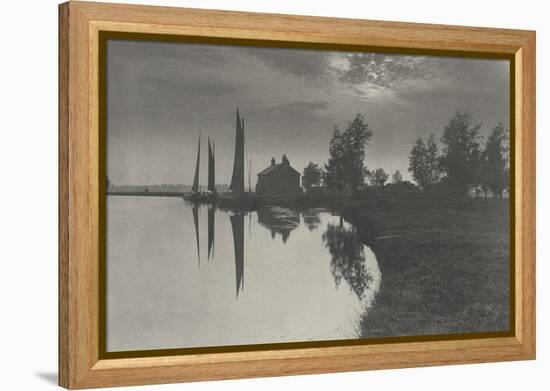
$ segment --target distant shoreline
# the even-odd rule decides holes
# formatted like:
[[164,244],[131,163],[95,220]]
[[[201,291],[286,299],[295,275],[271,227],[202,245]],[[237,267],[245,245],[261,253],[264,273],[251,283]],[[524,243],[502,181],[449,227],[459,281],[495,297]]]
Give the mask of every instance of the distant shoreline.
[[161,192],[155,191],[108,191],[105,195],[118,196],[151,196],[174,197],[181,197],[192,193],[184,192],[169,192],[165,191]]

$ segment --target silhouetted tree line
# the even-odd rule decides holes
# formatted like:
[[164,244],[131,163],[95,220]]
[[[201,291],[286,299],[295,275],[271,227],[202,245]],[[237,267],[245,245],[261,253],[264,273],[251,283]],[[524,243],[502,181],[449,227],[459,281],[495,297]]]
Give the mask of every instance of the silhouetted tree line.
[[457,112],[445,128],[441,140],[442,146],[441,154],[432,133],[425,142],[421,138],[417,139],[409,155],[409,170],[417,184],[424,189],[428,189],[439,183],[445,183],[457,196],[465,196],[470,188],[475,187],[476,195],[481,191],[485,192],[485,198],[490,189],[494,197],[502,198],[502,193],[509,185],[509,162],[508,131],[501,122],[493,128],[485,144],[480,133],[481,124],[476,122],[469,112]]
[[[480,133],[482,124],[476,122],[469,112],[457,112],[444,129],[441,140],[441,151],[433,133],[425,140],[418,138],[413,146],[409,156],[409,171],[419,187],[428,191],[438,184],[444,184],[454,193],[459,196],[465,196],[470,188],[475,188],[477,194],[484,192],[486,198],[489,190],[496,196],[502,198],[503,191],[509,186],[509,166],[508,129],[501,123],[494,127],[485,143]],[[330,190],[342,192],[347,189],[353,194],[365,183],[384,189],[390,177],[383,168],[368,170],[364,163],[366,155],[366,148],[374,133],[360,113],[343,129],[335,126],[329,145],[329,160],[323,167],[311,162],[303,169],[302,186],[308,191],[323,186]],[[391,177],[393,185],[415,187],[411,182],[404,181],[398,169]]]
[[[357,114],[353,120],[343,130],[335,126],[329,145],[329,155],[328,162],[322,167],[310,161],[304,169],[302,177],[302,186],[309,192],[322,186],[330,190],[341,192],[348,189],[352,194],[356,194],[360,187],[368,183],[373,186],[384,189],[389,177],[383,168],[368,170],[365,165],[366,149],[373,134],[372,130],[361,114]],[[415,187],[411,182],[404,181],[398,169],[392,176],[392,184],[400,186],[404,185],[408,188]]]
[[[373,134],[372,130],[361,114],[357,114],[353,120],[343,130],[335,126],[329,145],[329,155],[328,162],[322,167],[310,161],[304,169],[302,177],[302,185],[308,192],[322,186],[330,190],[341,192],[347,189],[353,194],[357,193],[358,189],[366,183],[383,189],[390,176],[381,168],[370,170],[365,166],[366,148]],[[414,187],[412,183],[403,180],[401,173],[397,170],[392,176],[392,183],[398,185],[404,184]]]

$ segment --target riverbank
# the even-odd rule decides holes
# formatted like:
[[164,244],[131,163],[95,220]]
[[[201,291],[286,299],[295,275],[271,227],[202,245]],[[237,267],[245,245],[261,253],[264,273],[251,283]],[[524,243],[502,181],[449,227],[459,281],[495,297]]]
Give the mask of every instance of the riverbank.
[[448,200],[437,200],[424,197],[417,197],[413,199],[389,200],[367,203],[360,207],[346,210],[347,218],[358,226],[363,240],[376,254],[382,273],[382,283],[375,303],[368,312],[362,316],[359,326],[361,336],[365,338],[377,337],[500,331],[509,329],[509,239],[508,235],[509,217],[507,200],[469,200],[459,207]]

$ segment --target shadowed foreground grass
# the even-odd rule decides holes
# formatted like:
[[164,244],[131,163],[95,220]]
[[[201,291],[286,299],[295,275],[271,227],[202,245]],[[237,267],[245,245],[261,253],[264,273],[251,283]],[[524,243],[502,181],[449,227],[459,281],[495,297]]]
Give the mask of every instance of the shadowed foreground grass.
[[359,327],[363,338],[499,331],[509,330],[509,217],[507,200],[471,200],[459,207],[452,203],[426,199],[390,202],[386,201],[354,209],[351,218],[359,226],[363,239],[372,249],[376,255],[382,272],[382,283],[375,303],[369,311],[362,316]]

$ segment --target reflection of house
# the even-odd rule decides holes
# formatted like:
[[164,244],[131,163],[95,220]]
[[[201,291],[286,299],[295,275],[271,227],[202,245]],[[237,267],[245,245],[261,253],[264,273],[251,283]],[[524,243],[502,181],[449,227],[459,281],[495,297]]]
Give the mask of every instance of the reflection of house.
[[281,163],[277,164],[274,157],[272,158],[270,166],[263,170],[258,175],[258,181],[256,187],[256,194],[264,196],[278,196],[282,197],[289,196],[295,196],[302,193],[300,185],[300,173],[292,167],[286,155],[283,155]]
[[319,211],[314,209],[310,209],[302,212],[302,215],[304,223],[307,227],[309,231],[313,231],[317,229],[321,222]]
[[261,208],[257,210],[258,222],[263,226],[270,230],[273,239],[277,233],[281,234],[284,244],[287,241],[291,231],[298,227],[300,223],[300,217],[299,213],[290,209],[275,207],[269,208]]

